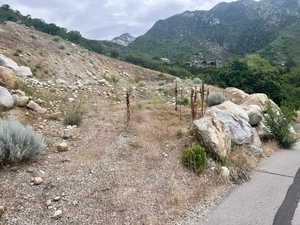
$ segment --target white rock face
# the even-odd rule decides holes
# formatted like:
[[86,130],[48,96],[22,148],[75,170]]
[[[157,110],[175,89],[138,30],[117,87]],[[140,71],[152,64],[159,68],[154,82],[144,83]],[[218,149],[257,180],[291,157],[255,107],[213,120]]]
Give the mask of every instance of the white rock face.
[[246,107],[250,105],[255,105],[259,106],[261,112],[264,111],[264,110],[266,106],[268,101],[270,101],[271,105],[273,106],[275,110],[280,111],[280,109],[272,100],[268,98],[266,94],[261,94],[257,93],[259,94],[253,94],[247,97],[243,103],[242,102],[242,106],[246,106]]
[[237,88],[231,87],[230,87],[225,89],[227,93],[229,93],[234,97],[241,98],[239,99],[244,99],[248,97],[250,95],[245,92]]
[[230,170],[226,167],[221,167],[221,176],[225,178],[225,179],[229,179],[230,174]]
[[32,73],[31,69],[28,67],[22,66],[18,66],[18,64],[13,60],[1,54],[0,55],[0,65],[11,69],[15,72],[17,76],[26,77],[32,77],[33,74]]
[[231,147],[231,142],[229,134],[230,132],[227,126],[221,121],[215,118],[209,116],[205,116],[199,120],[194,121],[193,124],[194,129],[196,132],[198,138],[208,150],[220,157],[226,157],[227,153],[230,151]]
[[14,100],[12,96],[6,88],[2,87],[0,87],[0,107],[2,110],[6,110],[12,108],[14,105]]
[[224,111],[227,112],[231,113],[240,117],[247,121],[249,121],[249,117],[247,112],[245,111],[243,107],[234,103],[230,101],[225,101],[225,102],[219,105],[212,107],[212,109],[216,108]]
[[240,145],[245,144],[249,144],[251,143],[253,134],[252,133],[252,128],[248,122],[244,119],[231,113],[223,111],[223,110],[216,109],[212,109],[207,112],[207,114],[216,119],[222,121],[229,130],[230,131],[229,133],[231,140],[235,143]]
[[19,67],[17,63],[13,60],[1,54],[0,55],[0,65],[11,69],[15,71],[15,72],[17,71]]
[[24,77],[32,77],[33,75],[31,69],[29,67],[21,66],[16,70],[16,72],[17,76]]

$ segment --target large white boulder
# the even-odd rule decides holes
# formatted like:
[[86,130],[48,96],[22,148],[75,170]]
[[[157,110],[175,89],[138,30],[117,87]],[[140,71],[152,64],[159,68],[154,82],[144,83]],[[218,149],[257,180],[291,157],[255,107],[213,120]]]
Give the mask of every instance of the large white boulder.
[[202,118],[193,122],[193,127],[196,133],[197,137],[200,141],[206,148],[208,150],[219,157],[226,157],[227,153],[230,151],[231,147],[231,141],[229,133],[230,133],[229,129],[228,128],[222,121],[210,116],[206,116]]
[[20,66],[16,71],[17,76],[24,77],[31,77],[33,76],[32,72],[30,68],[25,66]]
[[17,71],[19,67],[17,63],[13,60],[1,54],[0,55],[0,65],[5,67],[10,68],[15,71]]
[[238,98],[243,100],[244,99],[248,97],[250,95],[245,92],[237,88],[231,87],[228,88],[226,88],[225,91],[230,94],[235,98]]
[[14,105],[14,101],[12,96],[6,88],[2,87],[0,87],[0,109],[2,110],[6,110],[12,108]]
[[218,109],[215,108],[215,109],[208,110],[206,114],[218,120],[222,121],[229,130],[230,132],[230,137],[233,142],[240,145],[244,144],[248,144],[251,143],[253,134],[252,133],[252,128],[250,124],[244,119],[240,117],[229,112],[226,112],[222,110]]
[[12,69],[16,74],[17,76],[24,77],[29,77],[33,76],[32,72],[30,68],[25,66],[18,66],[18,64],[13,60],[1,54],[0,55],[0,66],[1,66]]
[[243,107],[234,103],[230,101],[225,101],[225,102],[219,105],[212,107],[212,109],[215,108],[231,113],[240,117],[247,121],[249,121],[249,117],[247,112],[245,111]]
[[261,112],[264,111],[268,101],[271,105],[275,110],[280,111],[280,109],[272,100],[268,98],[266,94],[262,94],[258,93],[257,94],[253,94],[249,96],[243,101],[242,106],[256,105],[259,106]]

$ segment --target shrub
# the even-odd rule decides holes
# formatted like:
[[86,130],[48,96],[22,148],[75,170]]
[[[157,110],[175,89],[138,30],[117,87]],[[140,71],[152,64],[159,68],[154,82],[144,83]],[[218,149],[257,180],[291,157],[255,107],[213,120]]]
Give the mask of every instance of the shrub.
[[53,40],[55,42],[59,42],[60,40],[60,38],[58,37],[54,37]]
[[270,102],[268,102],[265,111],[266,127],[270,130],[271,136],[281,147],[289,149],[290,148],[295,144],[297,140],[293,136],[290,131],[290,129],[291,125],[289,120],[285,117],[283,113],[279,111],[274,109],[274,106],[273,108]]
[[137,85],[139,86],[137,87],[145,87],[146,86],[146,82],[144,81],[139,81]]
[[165,86],[166,82],[164,81],[159,81],[158,84],[160,86]]
[[11,120],[0,120],[0,163],[11,162],[18,162],[30,159],[38,155],[44,151],[43,137],[40,135],[35,133],[30,126],[25,127],[17,121]]
[[189,99],[186,97],[181,97],[177,100],[177,104],[180,105],[188,105],[189,103]]
[[199,145],[195,146],[195,147],[184,150],[182,156],[182,161],[184,165],[190,169],[192,169],[195,173],[200,174],[205,169],[207,165],[207,161],[205,149],[201,146]]
[[202,84],[202,80],[199,78],[194,78],[193,81],[194,84]]
[[60,45],[58,48],[61,50],[64,50],[65,48],[65,46],[64,45]]
[[207,102],[208,106],[212,106],[222,104],[225,100],[225,99],[224,95],[220,92],[213,92],[211,93],[210,93],[207,99]]
[[64,119],[64,124],[66,125],[68,125],[75,126],[73,125],[80,126],[82,120],[82,116],[81,113],[74,111],[67,113]]

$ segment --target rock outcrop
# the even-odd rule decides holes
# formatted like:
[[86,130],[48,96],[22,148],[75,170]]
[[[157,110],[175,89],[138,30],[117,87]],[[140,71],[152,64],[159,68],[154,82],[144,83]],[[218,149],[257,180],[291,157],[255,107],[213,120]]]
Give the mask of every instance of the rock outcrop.
[[226,157],[227,153],[230,151],[231,147],[231,141],[229,135],[230,131],[226,125],[222,121],[210,116],[206,116],[198,120],[194,121],[193,124],[194,129],[199,140],[208,150],[214,154],[219,157]]
[[0,81],[1,85],[3,85],[8,88],[13,89],[17,88],[18,83],[17,80],[16,73],[11,69],[1,66],[0,67]]
[[12,69],[16,74],[17,76],[24,77],[31,77],[33,75],[31,69],[29,67],[23,66],[18,66],[18,64],[13,60],[1,54],[0,55],[0,66],[1,66]]
[[6,110],[11,109],[14,105],[14,101],[12,96],[6,88],[2,87],[0,87],[0,109],[2,110]]

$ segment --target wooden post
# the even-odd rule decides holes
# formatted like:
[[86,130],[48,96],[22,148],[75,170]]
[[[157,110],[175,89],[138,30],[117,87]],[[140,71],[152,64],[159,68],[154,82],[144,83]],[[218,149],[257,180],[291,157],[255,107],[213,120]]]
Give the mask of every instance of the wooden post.
[[175,85],[175,111],[178,111],[177,100],[178,102],[178,85],[177,80],[176,78]]
[[131,93],[129,89],[127,89],[126,94],[126,102],[127,116],[126,125],[129,126],[129,124],[131,117],[130,102],[130,97]]

